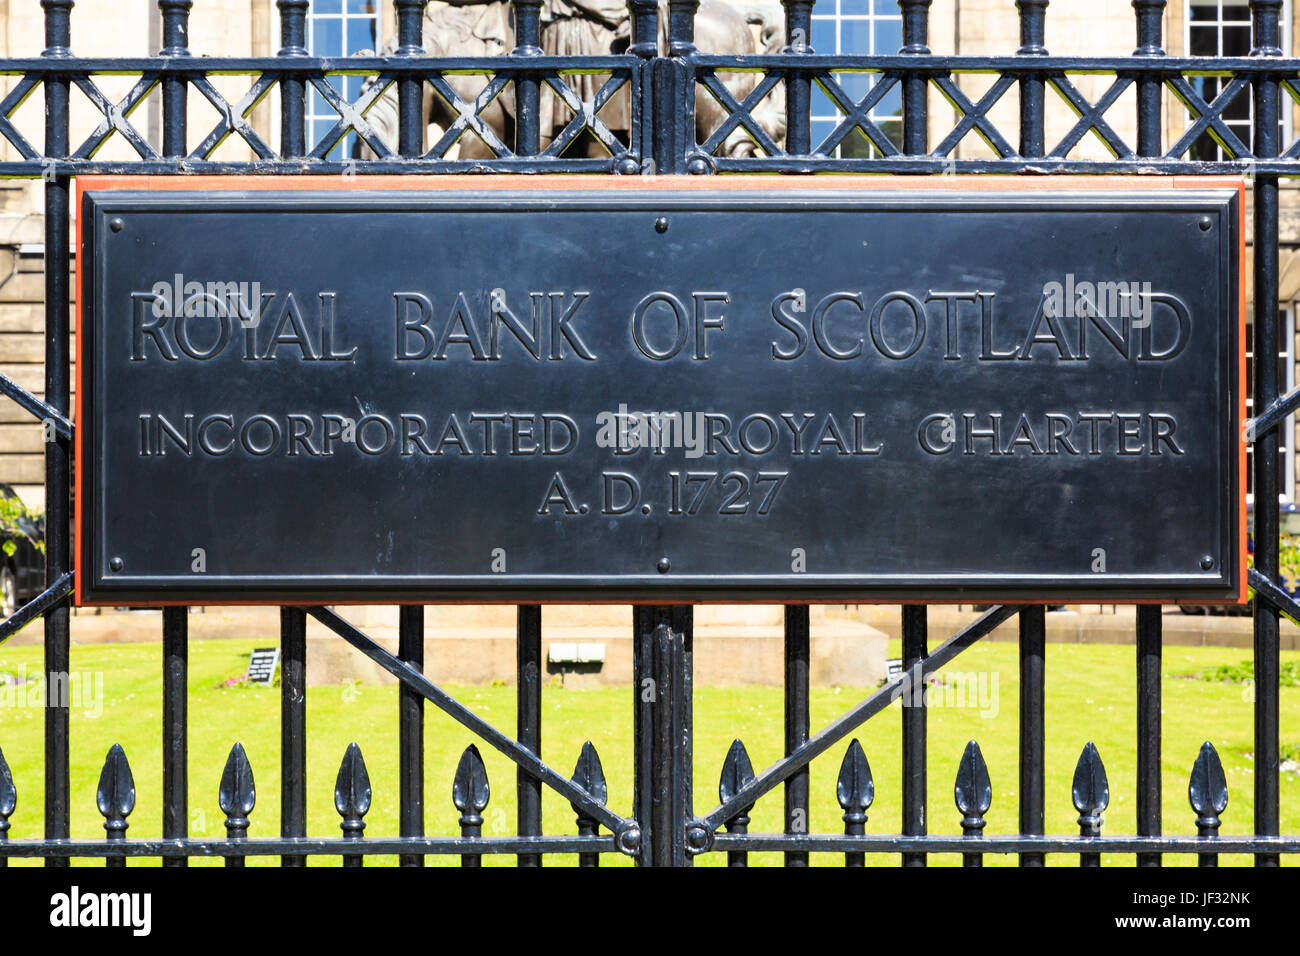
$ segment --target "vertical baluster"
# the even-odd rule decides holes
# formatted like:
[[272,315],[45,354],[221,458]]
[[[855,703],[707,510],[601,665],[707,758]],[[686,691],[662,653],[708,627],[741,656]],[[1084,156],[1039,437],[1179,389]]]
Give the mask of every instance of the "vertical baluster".
[[[256,796],[255,784],[252,770],[242,745],[237,742],[232,747],[221,777],[218,795],[218,806],[226,817],[225,824],[228,841],[241,840],[247,838],[251,812],[255,808]],[[226,866],[236,868],[245,866],[245,857],[232,855],[226,857]]]
[[[70,178],[63,174],[45,177],[45,271],[45,401],[58,412],[67,416],[70,408]],[[65,686],[70,667],[68,606],[63,602],[44,614],[44,662],[47,684],[45,711],[45,838],[67,838],[70,833],[69,774],[69,715],[67,695],[58,691]],[[70,505],[71,441],[57,434],[45,446],[46,533],[45,538],[45,581],[56,581],[71,568],[70,539]],[[64,75],[48,74],[43,83],[45,103],[45,158],[52,160],[68,157],[70,79]],[[70,57],[70,17],[74,0],[42,0],[46,46],[41,56],[55,58]],[[47,857],[46,866],[68,866],[67,858]]]
[[[540,151],[540,94],[541,80],[538,75],[516,73],[514,83],[516,110],[516,131],[515,152],[521,156],[536,156]],[[516,46],[511,52],[511,56],[534,57],[543,55],[540,37],[540,17],[543,0],[512,0],[515,25]]]
[[[1109,804],[1108,781],[1103,763],[1093,743],[1089,741],[1083,750],[1076,766],[1072,784],[1072,801],[1079,814],[1078,821],[1081,837],[1100,837],[1103,813]],[[1100,867],[1100,855],[1094,853],[1080,853],[1080,867]]]
[[[424,835],[424,696],[403,683],[399,690],[399,811],[401,836],[411,837]],[[399,657],[409,666],[420,672],[424,670],[424,608],[420,605],[403,605],[399,611]],[[401,854],[400,866],[415,867],[424,866],[424,854]]]
[[[134,809],[135,801],[135,788],[132,774],[125,754],[120,744],[114,744],[108,752],[99,780],[96,796],[98,810],[105,818],[104,827],[109,843],[124,841],[128,825],[127,818]],[[125,867],[125,856],[108,856],[105,866],[115,868]]]
[[[540,758],[541,752],[541,646],[542,607],[538,605],[520,605],[517,611],[517,740]],[[517,768],[516,784],[517,798],[517,832],[520,837],[542,834],[541,803],[542,795],[541,782],[521,768]],[[519,866],[536,867],[542,865],[542,854],[518,854]]]
[[[163,614],[163,837],[170,839],[182,839],[188,836],[188,782],[187,765],[188,747],[187,724],[188,666],[188,607],[165,607]],[[163,867],[185,867],[188,861],[184,856],[164,857]]]
[[[5,759],[2,751],[0,751],[0,843],[6,842],[9,838],[8,833],[11,827],[10,818],[16,809],[16,790],[10,769]],[[9,859],[5,856],[0,856],[0,868],[7,867]]]
[[[736,739],[730,747],[721,772],[718,791],[720,803],[726,803],[754,778],[754,772],[746,749],[741,740]],[[725,826],[728,833],[747,834],[752,804],[742,808],[735,816],[726,822]],[[746,851],[728,851],[728,867],[747,867],[748,855]]]
[[[784,74],[787,124],[785,150],[789,156],[808,156],[811,152],[811,100],[812,78],[806,71],[788,70]],[[811,18],[814,0],[781,0],[785,10],[785,21],[787,44],[782,53],[789,55],[807,55],[815,52],[811,45]]]
[[[1159,157],[1162,151],[1161,136],[1161,104],[1163,80],[1159,74],[1143,74],[1137,80],[1138,155],[1145,157]],[[1137,47],[1134,52],[1134,56],[1164,56],[1166,52],[1162,48],[1162,20],[1167,0],[1132,0],[1137,22]]]
[[[607,800],[607,785],[602,765],[596,750],[590,741],[586,741],[583,746],[571,780],[603,805]],[[588,815],[586,810],[576,804],[570,804],[576,815],[576,823],[579,836],[595,836],[598,832],[598,820]],[[599,852],[584,852],[579,854],[579,867],[599,867]]]
[[[810,614],[808,605],[786,605],[785,610],[784,637],[785,659],[784,686],[785,754],[790,754],[808,740],[810,731],[809,696]],[[810,798],[809,769],[806,765],[785,782],[785,801],[786,833],[799,835],[810,833],[809,806]],[[784,859],[787,867],[804,867],[808,865],[808,854],[804,852],[786,852]]]
[[[955,804],[963,816],[961,821],[963,836],[981,837],[986,824],[985,816],[991,806],[992,794],[991,783],[984,758],[976,741],[972,739],[965,749],[958,770],[955,787]],[[964,853],[963,858],[963,867],[982,867],[982,853]]]
[[[1041,158],[1045,152],[1045,80],[1040,76],[1024,75],[1019,82],[1020,94],[1020,156],[1027,158]],[[1017,56],[1045,56],[1048,52],[1045,46],[1045,18],[1049,0],[1016,0],[1020,18],[1020,45]]]
[[631,158],[626,159],[619,171],[625,174],[657,172],[655,162],[650,156],[655,138],[653,90],[651,62],[659,55],[658,0],[627,0],[631,25],[631,41],[627,52],[639,60],[631,93],[633,99],[632,124],[635,132],[631,146],[641,158],[640,162]]
[[[908,155],[920,156],[927,152],[928,130],[928,96],[929,76],[923,73],[908,72],[903,83],[903,152]],[[911,55],[927,55],[931,52],[928,46],[928,19],[931,0],[898,0],[902,13],[903,46],[899,53]]]
[[[1137,811],[1138,835],[1159,835],[1161,831],[1161,727],[1162,608],[1157,605],[1142,605],[1137,608]],[[1161,866],[1161,854],[1138,854],[1137,866]]]
[[632,837],[639,866],[691,866],[685,845],[684,823],[691,815],[692,756],[691,704],[692,634],[693,608],[688,605],[663,606],[639,605],[634,608],[635,767],[634,804],[640,832]]
[[[1278,317],[1279,251],[1279,211],[1278,176],[1262,173],[1255,178],[1253,251],[1254,255],[1254,408],[1263,410],[1279,395],[1278,363],[1272,358],[1280,353],[1281,336]],[[1255,834],[1272,836],[1279,834],[1279,621],[1277,612],[1265,600],[1254,601],[1255,734]],[[1256,570],[1272,581],[1279,580],[1279,518],[1278,497],[1281,482],[1278,429],[1272,429],[1257,437],[1254,446],[1255,543],[1254,560]],[[1253,154],[1262,161],[1279,155],[1280,94],[1278,80],[1263,73],[1253,79],[1254,115]],[[1283,0],[1250,0],[1253,29],[1253,56],[1282,56],[1279,17]],[[1278,854],[1256,853],[1256,865],[1277,866]]]
[[[1221,822],[1220,817],[1225,810],[1228,802],[1228,792],[1226,778],[1217,751],[1210,742],[1206,740],[1201,747],[1190,777],[1188,792],[1190,805],[1197,815],[1198,836],[1212,839],[1217,837]],[[1198,867],[1218,867],[1218,855],[1213,853],[1203,853],[1198,855]]]
[[[306,837],[306,696],[305,673],[306,639],[306,615],[303,609],[295,607],[281,607],[281,837]],[[305,857],[287,854],[281,860],[283,866],[305,866]]]
[[[397,80],[399,141],[397,150],[402,158],[417,158],[424,151],[423,95],[424,78],[403,73]],[[424,55],[422,32],[423,18],[427,0],[394,0],[398,26],[398,47],[395,55],[406,57]]]
[[[837,800],[843,811],[844,832],[846,836],[859,836],[864,834],[868,817],[867,812],[874,800],[874,782],[869,764],[858,739],[854,738],[847,749],[841,765],[837,782]],[[860,868],[865,867],[865,852],[845,852],[845,867]]]
[[694,19],[699,6],[699,0],[668,0],[669,36],[669,57],[683,57],[695,52],[694,35]]
[[[462,838],[480,838],[482,834],[483,814],[490,800],[490,789],[485,767],[476,746],[471,744],[463,753],[454,777],[452,792],[454,805],[461,814],[459,821]],[[481,853],[464,853],[461,858],[461,867],[481,867]]]
[[[294,76],[284,75],[280,81],[281,105],[281,156],[286,159],[303,157],[307,152],[305,119],[306,111],[306,81],[299,75]],[[306,40],[306,17],[310,0],[277,0],[281,21],[281,48],[277,55],[284,57],[299,57],[308,55]]]
[[[1024,607],[1019,614],[1020,671],[1019,741],[1020,751],[1019,774],[1019,826],[1022,834],[1039,835],[1044,834],[1045,816],[1045,728],[1044,723],[1045,701],[1045,608],[1041,605]],[[1044,856],[1038,853],[1021,853],[1020,866],[1044,866]]]
[[[927,831],[926,817],[927,783],[926,745],[927,741],[927,715],[925,705],[925,683],[922,671],[923,661],[928,655],[927,608],[923,605],[905,605],[902,609],[902,640],[903,668],[907,676],[904,690],[902,720],[903,777],[902,783],[903,805],[903,833],[907,835],[925,835]],[[925,853],[903,853],[903,866],[926,866]]]
[[[366,824],[363,818],[370,808],[372,800],[372,789],[364,759],[358,745],[353,741],[347,748],[338,772],[334,796],[335,808],[342,818],[340,825],[345,840],[361,841]],[[349,868],[359,868],[363,866],[364,858],[363,854],[344,854],[343,866]]]

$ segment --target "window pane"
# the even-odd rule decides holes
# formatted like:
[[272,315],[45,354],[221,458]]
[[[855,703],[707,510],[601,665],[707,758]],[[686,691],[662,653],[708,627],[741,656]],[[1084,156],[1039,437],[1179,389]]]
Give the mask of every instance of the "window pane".
[[[838,12],[842,15],[869,15],[871,11],[871,0],[840,0]],[[818,0],[818,7],[825,3],[825,9],[821,12],[829,12],[834,9],[835,4],[826,0]]]
[[1192,25],[1190,32],[1190,53],[1194,56],[1212,56],[1217,54],[1218,30],[1216,26],[1202,26]]
[[1248,21],[1250,16],[1249,9],[1249,0],[1223,0],[1221,18],[1226,21]]
[[344,53],[342,41],[342,23],[341,19],[315,18],[312,23],[311,44],[311,52],[317,56],[338,56]]
[[367,18],[356,18],[347,20],[347,43],[346,54],[350,55],[365,49],[375,50],[376,45],[374,31],[375,23],[373,19]]
[[875,24],[875,52],[880,55],[891,55],[897,53],[902,48],[902,28],[901,21],[895,20],[877,20]]
[[314,15],[321,14],[338,14],[342,12],[342,0],[315,0],[311,5],[310,13]]
[[811,26],[812,31],[811,44],[813,49],[819,53],[832,54],[839,52],[836,48],[836,24],[834,20],[828,19],[813,19]]
[[1223,31],[1223,47],[1222,54],[1226,56],[1246,56],[1251,50],[1251,31],[1249,26],[1224,26]]
[[878,15],[898,17],[901,15],[901,9],[897,0],[874,0],[874,12]]
[[855,103],[859,103],[865,98],[871,87],[871,75],[862,73],[837,73],[834,77],[847,97]]
[[377,11],[377,0],[347,0],[347,12],[355,14],[367,14],[373,16]]
[[[844,20],[841,24],[841,36],[842,52],[847,54],[864,55],[872,53],[870,20]],[[895,52],[896,48],[888,52]]]

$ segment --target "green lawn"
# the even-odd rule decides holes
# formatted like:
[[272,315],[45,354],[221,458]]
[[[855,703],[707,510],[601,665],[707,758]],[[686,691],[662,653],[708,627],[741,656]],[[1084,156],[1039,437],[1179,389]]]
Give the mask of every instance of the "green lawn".
[[[1133,648],[1095,645],[1047,645],[1047,831],[1077,833],[1069,786],[1080,748],[1092,739],[1105,760],[1112,795],[1104,832],[1134,832],[1135,728]],[[138,799],[128,836],[160,836],[161,738],[160,646],[134,644],[77,646],[72,650],[73,671],[105,676],[101,715],[72,711],[73,834],[94,839],[104,835],[93,795],[105,753],[115,741],[125,748],[134,772]],[[224,680],[241,674],[256,640],[192,642],[190,713],[191,832],[196,836],[225,834],[215,794],[230,745],[242,741],[253,766],[259,796],[250,836],[276,836],[279,816],[279,690],[220,687]],[[1249,658],[1247,649],[1167,647],[1164,659],[1164,808],[1166,833],[1195,833],[1194,817],[1187,804],[1187,778],[1201,742],[1211,739],[1223,759],[1231,791],[1222,833],[1250,833],[1253,797],[1252,739],[1253,706],[1243,685],[1188,679],[1182,675]],[[973,708],[933,708],[929,715],[930,832],[959,833],[959,815],[952,804],[953,782],[963,747],[972,738],[980,741],[995,788],[987,833],[1016,831],[1018,663],[1015,644],[984,643],[959,656],[948,671],[984,672],[997,689],[996,714]],[[315,836],[340,833],[331,795],[338,766],[349,741],[361,744],[375,793],[367,833],[392,835],[397,829],[397,692],[395,687],[312,687],[307,695],[309,832]],[[632,785],[631,689],[580,690],[549,687],[543,695],[543,757],[570,773],[584,739],[592,739],[604,763],[612,805],[622,814],[629,811]],[[699,688],[695,700],[695,798],[697,811],[713,807],[721,763],[734,736],[744,739],[756,770],[772,764],[782,753],[782,696],[779,688]],[[41,835],[43,719],[39,707],[0,706],[0,743],[19,792],[11,838],[32,838]],[[427,830],[433,835],[459,832],[450,794],[453,771],[472,735],[429,705],[426,730]],[[870,812],[869,833],[898,832],[900,817],[900,709],[896,704],[858,730],[876,779],[876,801]],[[508,760],[480,744],[493,789],[484,835],[508,835],[514,830],[514,769]],[[845,748],[842,744],[812,765],[811,831],[839,832],[842,825],[834,794],[836,773]],[[505,685],[448,688],[483,717],[506,731],[514,731],[514,689]],[[814,732],[869,693],[865,688],[814,689],[811,708]],[[1300,688],[1282,688],[1283,750],[1300,750]],[[1282,832],[1300,833],[1300,776],[1286,771],[1281,784]],[[546,791],[543,823],[548,833],[574,833],[574,814],[564,800]],[[783,801],[778,790],[761,801],[752,814],[751,832],[780,831]],[[39,670],[39,647],[0,648],[0,671]],[[835,864],[841,857],[815,854],[813,863]],[[934,865],[959,863],[956,856],[935,856]],[[720,853],[699,860],[706,866],[725,862]],[[780,856],[754,856],[753,864],[777,862]],[[312,863],[336,866],[338,858],[321,857]],[[1073,866],[1076,857],[1060,857],[1052,862]],[[610,854],[602,862],[613,865],[627,862]],[[895,866],[896,855],[874,861]],[[1130,856],[1103,862],[1131,864]],[[1193,861],[1168,857],[1170,866]],[[989,866],[1015,859],[989,858]],[[375,857],[370,866],[394,861]],[[1247,862],[1225,856],[1223,864]]]

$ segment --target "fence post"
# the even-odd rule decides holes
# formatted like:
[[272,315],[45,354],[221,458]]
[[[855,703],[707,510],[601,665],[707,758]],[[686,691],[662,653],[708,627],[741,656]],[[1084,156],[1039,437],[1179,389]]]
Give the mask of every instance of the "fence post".
[[[784,610],[784,737],[785,755],[789,756],[810,737],[810,699],[810,614],[808,605],[787,605]],[[805,835],[810,832],[810,779],[809,770],[806,765],[785,781],[785,832],[794,835]],[[807,852],[785,852],[784,859],[786,867],[805,867],[809,864]]]
[[[301,158],[307,153],[305,124],[306,106],[306,81],[300,76],[285,75],[280,79],[281,105],[281,155],[283,159]],[[306,17],[310,0],[277,0],[281,21],[281,47],[277,55],[283,57],[299,57],[309,55],[306,43]]]
[[[516,132],[515,153],[521,156],[536,156],[540,151],[540,94],[541,82],[537,75],[516,73],[514,83],[516,110]],[[509,55],[519,57],[535,57],[543,55],[540,36],[540,17],[543,5],[541,0],[512,0],[512,9],[514,13],[516,45]]]
[[[53,73],[44,79],[46,173],[44,177],[45,402],[65,417],[70,409],[70,176],[52,172],[52,162],[69,155],[69,77]],[[46,680],[45,723],[45,838],[66,838],[70,835],[69,774],[69,712],[65,689],[70,666],[69,608],[64,600],[44,615],[44,663]],[[45,445],[46,544],[46,584],[61,578],[71,567],[70,540],[71,504],[70,500],[71,442],[57,433]],[[46,44],[42,57],[62,58],[71,57],[70,17],[74,0],[42,0]],[[68,859],[51,856],[46,858],[46,866],[67,867]]]
[[[785,151],[789,156],[806,156],[811,153],[811,77],[804,72],[791,70],[784,73],[786,104],[786,128]],[[811,43],[811,18],[814,0],[781,0],[784,7],[787,45],[782,52],[794,56],[814,53]]]
[[[281,836],[286,837],[306,837],[306,694],[305,671],[306,639],[306,613],[301,607],[281,607]],[[283,866],[305,866],[305,856],[287,855],[281,858]]]
[[[400,834],[404,836],[424,836],[424,697],[402,682],[399,692],[399,800]],[[425,661],[424,646],[424,607],[420,605],[403,605],[399,611],[399,657],[410,667],[423,673]],[[400,858],[400,866],[415,867],[424,866],[424,854],[403,854]]]
[[[903,799],[902,828],[904,834],[924,836],[927,832],[926,813],[927,789],[927,715],[925,703],[925,681],[922,670],[924,661],[928,654],[928,634],[927,609],[925,605],[904,605],[902,609],[902,650],[906,687],[903,699],[902,724],[902,755],[903,759],[902,792]],[[903,866],[926,866],[925,853],[903,853],[902,860]]]
[[[399,155],[405,159],[418,157],[424,150],[424,130],[422,104],[423,78],[403,73],[397,80],[398,96]],[[398,24],[398,41],[397,56],[424,56],[422,31],[423,15],[427,0],[394,0]]]
[[[1138,156],[1158,158],[1161,153],[1161,105],[1163,82],[1159,75],[1142,74],[1137,81]],[[1167,0],[1132,0],[1137,22],[1137,47],[1134,52],[1134,56],[1164,56],[1166,52],[1162,48],[1162,20]]]
[[[1019,614],[1020,687],[1019,704],[1019,824],[1022,834],[1043,835],[1045,822],[1045,608],[1042,604],[1022,608]],[[1020,866],[1039,867],[1045,865],[1042,853],[1022,853],[1019,858]]]
[[[1263,599],[1254,601],[1255,745],[1254,776],[1255,834],[1271,836],[1279,834],[1279,613]],[[1279,199],[1277,174],[1265,173],[1255,176],[1254,201],[1254,408],[1265,409],[1279,394],[1277,354],[1280,342],[1278,315],[1279,258]],[[1255,547],[1255,570],[1273,582],[1279,579],[1279,517],[1280,465],[1278,431],[1272,428],[1257,436],[1254,443]],[[1279,155],[1279,83],[1272,75],[1260,74],[1253,79],[1254,115],[1253,155],[1261,161]],[[1283,0],[1250,0],[1253,40],[1252,57],[1281,56],[1279,17]],[[1279,861],[1276,853],[1256,854],[1257,866],[1277,866]]]
[[[1020,155],[1025,158],[1039,158],[1045,154],[1045,82],[1040,76],[1026,75],[1020,81]],[[1018,56],[1045,56],[1048,52],[1045,46],[1045,18],[1049,0],[1016,0],[1020,18],[1020,35],[1021,45],[1017,52]]]
[[[541,641],[542,607],[538,605],[519,605],[517,611],[517,740],[540,758],[541,751],[542,645]],[[517,832],[519,836],[533,836],[542,834],[542,783],[522,768],[517,768],[516,788],[517,796]],[[517,861],[520,866],[537,867],[542,865],[542,854],[520,854]]]
[[[903,153],[909,156],[924,156],[928,148],[928,89],[930,80],[928,74],[909,73],[905,77],[903,88]],[[913,55],[927,55],[931,52],[928,46],[928,19],[931,0],[898,0],[902,13],[903,46],[899,53]]]
[[691,866],[685,843],[685,823],[691,816],[692,748],[691,706],[692,626],[693,610],[690,605],[662,606],[639,605],[634,607],[635,768],[634,805],[641,833],[637,853],[638,866]]

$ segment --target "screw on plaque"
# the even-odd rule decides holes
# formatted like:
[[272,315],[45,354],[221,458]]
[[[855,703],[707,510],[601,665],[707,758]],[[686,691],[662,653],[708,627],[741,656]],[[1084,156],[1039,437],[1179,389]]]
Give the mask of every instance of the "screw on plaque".
[[659,559],[656,566],[659,573],[663,574],[669,572],[671,565],[669,560],[666,556]]
[[122,231],[124,227],[124,222],[120,217],[115,217],[109,221],[109,226],[112,231],[116,233]]
[[123,569],[124,565],[123,559],[116,556],[110,559],[109,564],[110,569],[114,572],[119,572]]
[[669,220],[665,217],[658,217],[655,221],[654,225],[657,232],[664,233],[669,229]]
[[1208,554],[1202,556],[1200,559],[1200,567],[1204,570],[1208,571],[1213,569],[1215,565],[1215,560],[1213,556]]
[[1202,216],[1198,222],[1199,228],[1203,231],[1209,231],[1212,227],[1213,223],[1211,218],[1207,216]]

